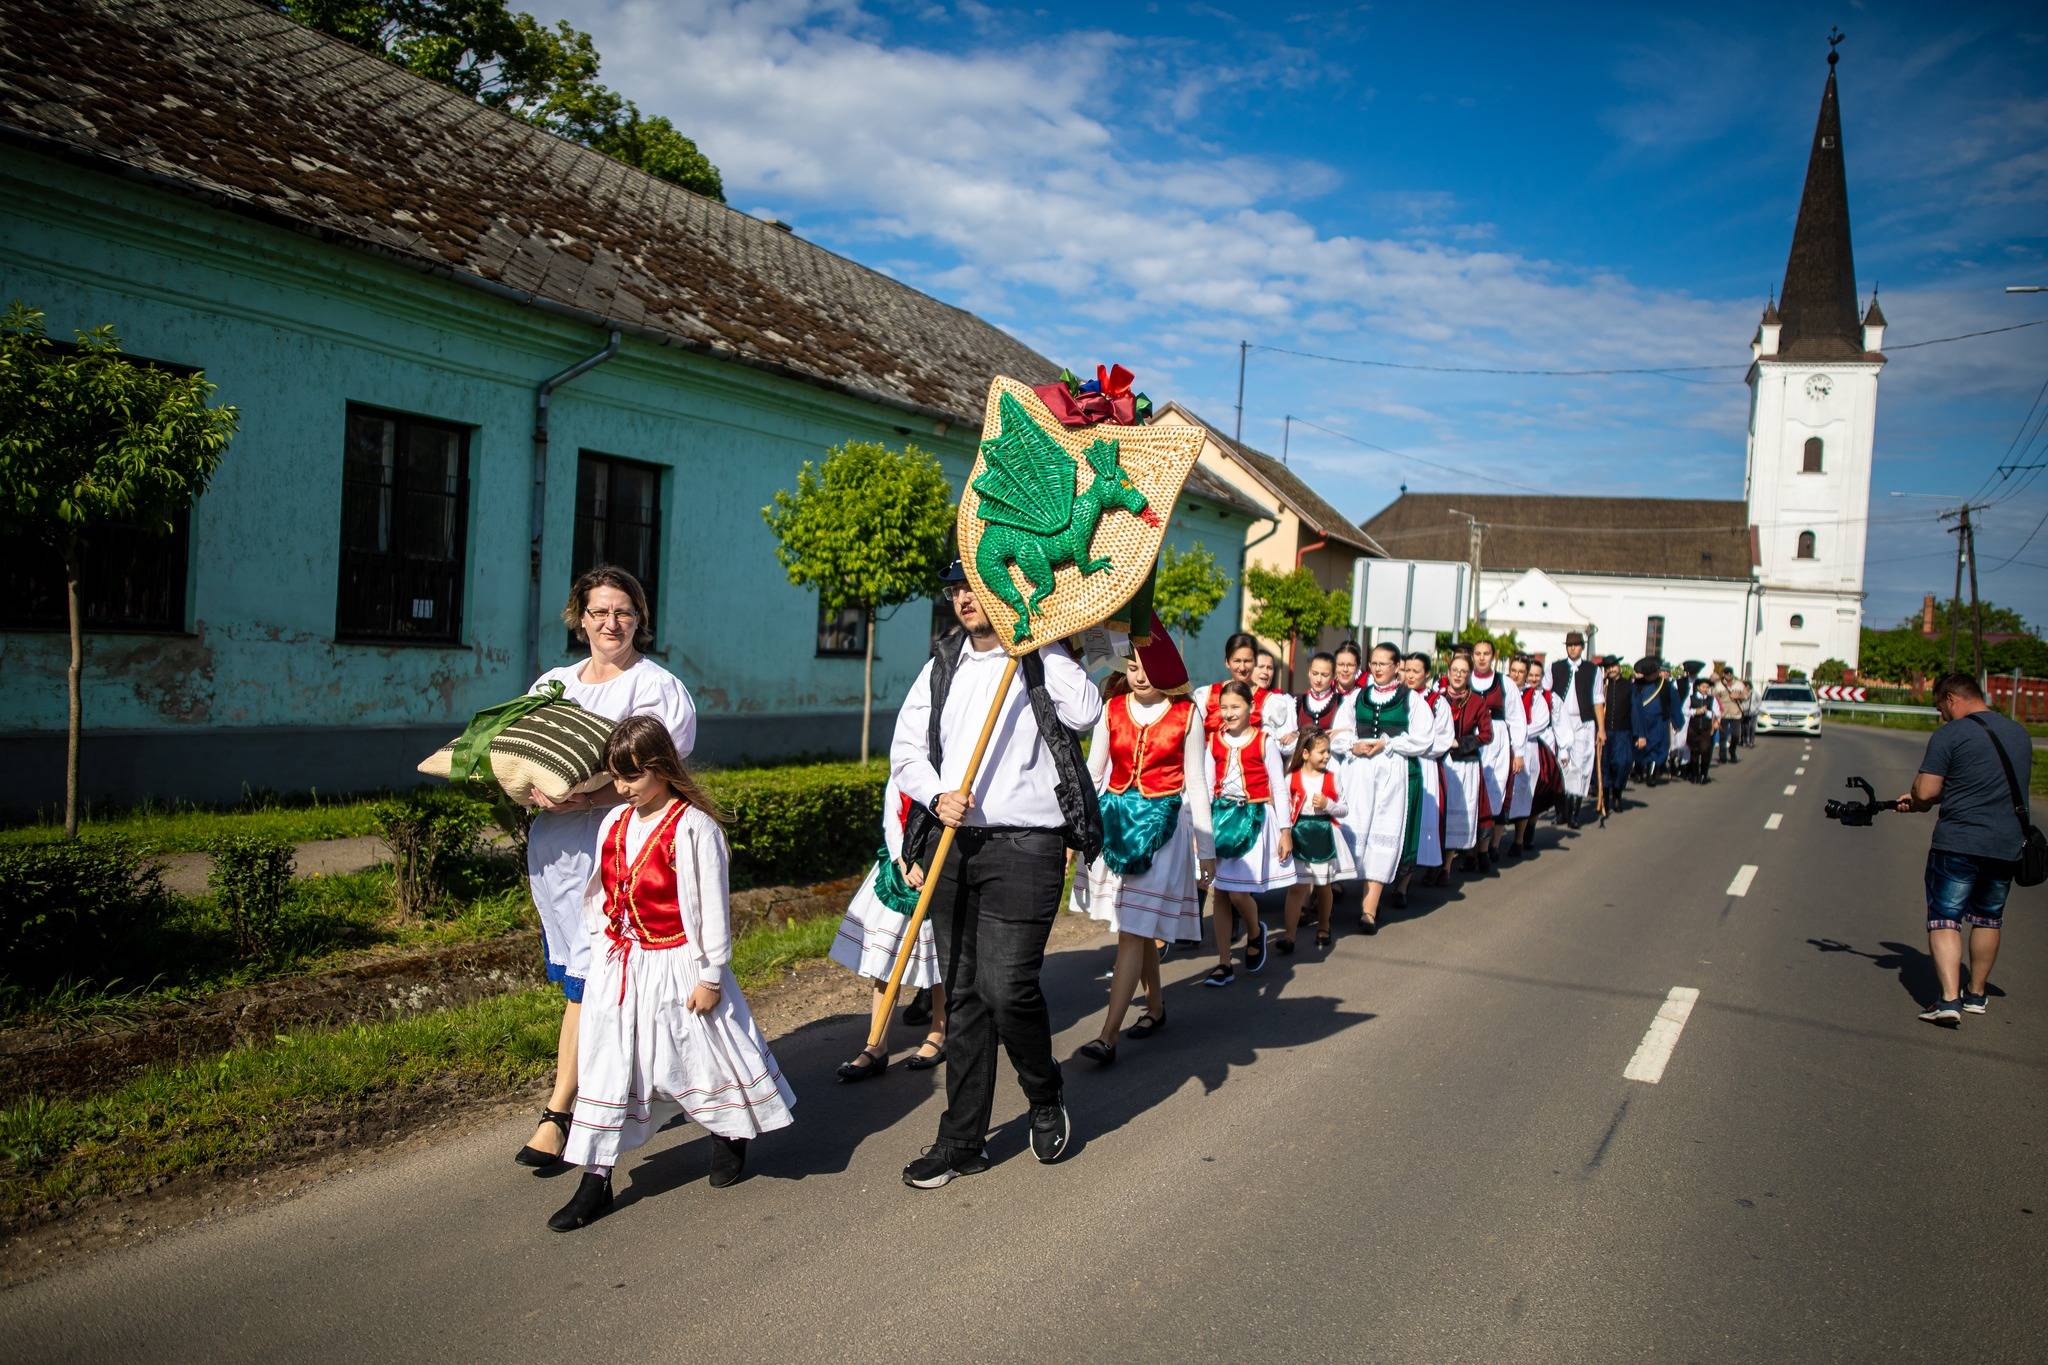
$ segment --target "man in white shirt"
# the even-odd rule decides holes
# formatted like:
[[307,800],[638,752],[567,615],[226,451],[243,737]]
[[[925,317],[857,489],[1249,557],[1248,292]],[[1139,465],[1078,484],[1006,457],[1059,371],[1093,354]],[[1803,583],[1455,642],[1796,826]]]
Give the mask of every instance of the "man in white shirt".
[[1551,663],[1550,686],[1554,701],[1552,715],[1565,791],[1565,821],[1573,830],[1580,827],[1582,805],[1590,787],[1602,740],[1602,721],[1606,698],[1605,680],[1600,669],[1585,656],[1584,634],[1574,629],[1565,636],[1565,658]]
[[956,560],[944,579],[965,634],[943,635],[899,710],[891,750],[892,776],[914,803],[904,841],[912,886],[922,886],[943,824],[959,831],[929,907],[948,1003],[947,1100],[935,1146],[904,1170],[905,1183],[930,1189],[989,1167],[984,1145],[992,1113],[998,1040],[1005,1047],[1031,1107],[1031,1145],[1040,1162],[1056,1162],[1067,1150],[1070,1128],[1040,975],[1047,940],[1059,906],[1069,843],[1088,861],[1101,849],[1100,814],[1079,746],[1102,712],[1102,696],[1062,644],[1049,644],[1019,660],[983,761],[968,792],[959,791],[977,738],[996,698],[1008,658]]

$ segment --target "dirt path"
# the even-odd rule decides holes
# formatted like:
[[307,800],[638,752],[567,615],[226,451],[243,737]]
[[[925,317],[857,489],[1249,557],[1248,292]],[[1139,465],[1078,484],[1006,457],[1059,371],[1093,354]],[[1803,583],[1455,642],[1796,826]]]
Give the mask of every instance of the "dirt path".
[[[335,875],[364,871],[387,859],[388,852],[382,838],[371,835],[309,842],[296,845],[294,850],[296,876]],[[196,896],[206,894],[213,859],[205,852],[188,852],[166,856],[164,882],[167,889],[179,895]]]

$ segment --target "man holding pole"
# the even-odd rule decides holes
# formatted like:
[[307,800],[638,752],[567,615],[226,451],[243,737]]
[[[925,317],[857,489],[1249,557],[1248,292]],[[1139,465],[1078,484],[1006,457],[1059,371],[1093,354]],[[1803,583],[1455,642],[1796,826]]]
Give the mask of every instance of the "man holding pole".
[[1071,1131],[1040,976],[1046,944],[1060,904],[1069,844],[1091,859],[1101,846],[1100,816],[1079,743],[1103,712],[1102,698],[1080,665],[1060,643],[1049,643],[1013,662],[957,560],[944,577],[963,632],[943,635],[899,710],[891,751],[893,780],[914,803],[905,842],[912,886],[921,886],[944,827],[954,832],[929,905],[948,1000],[947,1101],[935,1145],[903,1170],[906,1185],[928,1190],[989,1167],[984,1144],[993,1109],[998,1041],[1006,1049],[1031,1108],[1031,1149],[1041,1162],[1055,1162],[1066,1152]]

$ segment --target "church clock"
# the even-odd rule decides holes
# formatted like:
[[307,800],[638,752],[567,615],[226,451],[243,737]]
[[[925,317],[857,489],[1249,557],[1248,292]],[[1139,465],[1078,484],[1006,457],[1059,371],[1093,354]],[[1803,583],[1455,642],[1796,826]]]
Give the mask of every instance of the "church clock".
[[1829,375],[1823,374],[1815,374],[1808,378],[1805,385],[1805,392],[1810,399],[1817,401],[1825,400],[1832,392],[1833,382]]

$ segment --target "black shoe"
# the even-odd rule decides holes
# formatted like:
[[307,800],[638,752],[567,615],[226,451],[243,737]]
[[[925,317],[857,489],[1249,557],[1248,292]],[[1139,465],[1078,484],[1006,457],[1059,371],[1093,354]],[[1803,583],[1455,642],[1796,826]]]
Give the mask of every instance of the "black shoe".
[[1063,1100],[1049,1105],[1033,1106],[1031,1113],[1031,1147],[1038,1161],[1044,1164],[1056,1163],[1066,1152],[1071,1134],[1070,1119]]
[[991,1165],[985,1149],[962,1149],[939,1145],[927,1149],[922,1157],[903,1168],[903,1181],[907,1186],[920,1189],[938,1189],[957,1177],[984,1173]]
[[1245,957],[1245,968],[1248,974],[1258,974],[1266,964],[1268,956],[1268,943],[1267,932],[1261,922],[1255,948],[1252,941],[1248,936]]
[[726,1188],[736,1183],[743,1177],[748,1139],[723,1137],[713,1134],[708,1184],[714,1188]]
[[610,1177],[587,1172],[583,1176],[575,1193],[567,1203],[549,1219],[548,1226],[558,1232],[579,1230],[611,1210],[614,1199]]
[[1116,1056],[1115,1044],[1096,1039],[1083,1044],[1077,1051],[1076,1055],[1104,1067],[1115,1064]]
[[1380,931],[1380,927],[1376,919],[1361,916],[1360,925],[1361,932],[1367,936],[1375,936]]
[[930,987],[917,989],[909,1004],[904,1007],[901,1017],[907,1026],[918,1027],[929,1024],[932,1018],[932,999]]
[[1166,1024],[1165,1015],[1155,1015],[1148,1009],[1128,1031],[1128,1037],[1142,1040],[1150,1037],[1164,1028]]
[[1405,909],[1408,905],[1408,897],[1406,892],[1397,889],[1388,891],[1387,898],[1391,907],[1395,909]]
[[889,1062],[886,1055],[879,1055],[871,1050],[865,1049],[855,1058],[840,1064],[836,1070],[836,1075],[841,1082],[858,1082],[875,1078],[888,1071]]
[[[517,1164],[531,1168],[544,1169],[566,1164],[561,1155],[548,1152],[528,1145],[521,1148],[514,1159]],[[544,1107],[539,1117],[543,1123],[552,1123],[561,1131],[565,1146],[573,1114],[569,1111],[559,1111]]]
[[1283,955],[1290,956],[1294,954],[1296,946],[1294,938],[1283,934],[1273,946]]

